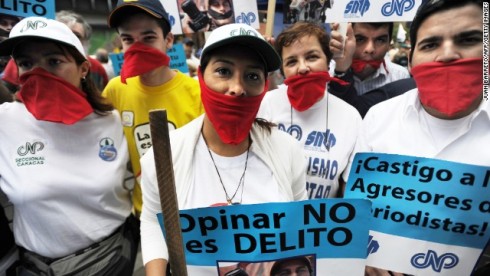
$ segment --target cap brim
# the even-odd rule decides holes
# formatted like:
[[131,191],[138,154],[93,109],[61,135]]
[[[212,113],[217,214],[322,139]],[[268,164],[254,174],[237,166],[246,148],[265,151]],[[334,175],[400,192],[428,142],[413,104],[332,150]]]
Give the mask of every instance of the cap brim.
[[126,14],[126,10],[131,9],[137,8],[147,13],[156,18],[161,19],[162,19],[162,16],[152,10],[137,4],[133,3],[127,3],[119,6],[112,10],[108,18],[108,26],[111,28],[115,28],[118,22],[120,22],[122,18],[122,16]]
[[[23,40],[30,37],[26,36],[22,36],[24,37],[20,37],[10,38],[5,40],[1,42],[0,43],[0,56],[9,56],[13,53],[12,52],[16,45],[17,45]],[[37,37],[35,36],[34,36],[30,38]]]
[[[11,38],[8,39],[1,42],[0,43],[0,56],[8,56],[12,55],[13,50],[20,44],[24,42],[32,41],[32,39],[36,39],[44,40],[48,42],[59,43],[67,47],[68,47],[72,48],[76,50],[76,53],[80,53],[78,49],[72,45],[62,41],[34,35],[30,35],[26,36],[22,36]],[[80,54],[80,55],[83,59],[87,60],[87,57],[84,56]]]
[[212,44],[207,47],[202,51],[201,56],[204,56],[212,50],[226,45],[233,44],[238,44],[246,46],[257,52],[262,58],[266,64],[266,68],[267,72],[271,72],[276,70],[280,68],[281,64],[281,58],[271,45],[266,41],[260,38],[247,35],[242,35],[240,36],[235,36],[227,38]]

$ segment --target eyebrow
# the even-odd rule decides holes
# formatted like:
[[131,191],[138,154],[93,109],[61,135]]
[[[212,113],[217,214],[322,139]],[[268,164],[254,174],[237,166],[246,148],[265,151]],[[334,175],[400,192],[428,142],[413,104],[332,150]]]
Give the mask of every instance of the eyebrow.
[[[311,50],[305,53],[304,55],[317,54],[322,54],[320,53],[324,50],[314,49],[312,50]],[[296,58],[297,55],[292,55],[287,57],[283,60],[287,60]]]
[[464,38],[464,37],[468,37],[476,35],[476,36],[483,37],[483,31],[479,30],[471,30],[467,31],[464,31],[454,36],[455,39]]
[[[215,64],[220,62],[225,63],[232,66],[235,66],[235,63],[225,58],[218,58],[212,63]],[[247,65],[247,67],[254,69],[261,69],[261,70],[265,67],[261,64],[254,65],[256,64],[252,65]]]
[[[158,34],[153,30],[146,30],[148,31],[144,31],[140,34],[145,35],[154,34],[154,35]],[[120,36],[133,36],[127,33],[122,32],[121,31]]]
[[[464,31],[453,36],[453,39],[459,39],[467,37],[476,36],[483,37],[483,32],[480,30],[472,30],[468,31]],[[443,40],[443,37],[438,35],[434,35],[421,40],[418,43],[417,41],[417,45],[424,43],[431,43],[438,42]]]

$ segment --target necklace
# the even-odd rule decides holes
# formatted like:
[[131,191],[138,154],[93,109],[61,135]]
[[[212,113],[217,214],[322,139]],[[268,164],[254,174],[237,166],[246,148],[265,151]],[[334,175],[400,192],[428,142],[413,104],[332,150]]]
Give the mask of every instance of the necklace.
[[[245,163],[244,170],[241,176],[237,187],[235,191],[231,197],[229,196],[227,191],[225,187],[218,169],[212,154],[210,150],[206,140],[203,134],[203,138],[205,142],[207,149],[211,159],[219,178],[220,182],[221,185],[225,193],[226,198],[228,205],[237,205],[241,204],[242,200],[243,194],[245,175],[247,168],[248,163],[249,151],[251,143],[251,140],[247,148],[246,160]],[[240,202],[233,202],[233,200],[237,194],[238,191],[241,186],[242,188]]]

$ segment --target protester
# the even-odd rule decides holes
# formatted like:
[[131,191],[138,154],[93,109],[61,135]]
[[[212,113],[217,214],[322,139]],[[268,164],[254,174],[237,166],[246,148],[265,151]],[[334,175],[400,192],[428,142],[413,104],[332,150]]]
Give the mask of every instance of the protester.
[[11,31],[10,38],[0,43],[0,55],[11,55],[19,68],[21,86],[16,102],[0,104],[0,187],[14,207],[13,228],[16,243],[20,251],[20,275],[49,275],[53,270],[60,274],[97,275],[131,275],[137,250],[136,240],[139,233],[132,228],[130,192],[123,188],[125,165],[128,159],[127,144],[123,134],[119,115],[100,95],[89,75],[90,66],[81,42],[66,25],[57,21],[40,17],[28,17],[19,22]]
[[259,116],[277,124],[281,130],[286,131],[301,142],[308,157],[308,164],[306,184],[309,198],[329,198],[339,196],[339,187],[345,183],[340,177],[347,165],[356,140],[361,118],[353,107],[329,93],[327,83],[336,80],[331,78],[328,72],[328,65],[332,55],[328,47],[329,37],[324,28],[316,23],[304,22],[297,22],[289,27],[279,34],[274,44],[282,59],[282,71],[285,77],[285,85],[267,93],[259,111]]
[[107,74],[109,80],[115,77],[115,75],[113,65],[111,60],[109,57],[109,53],[106,49],[102,48],[98,48],[96,51],[95,55],[97,60],[101,63]]
[[[412,22],[410,32],[411,49],[410,60],[411,73],[417,85],[416,89],[411,90],[401,95],[378,104],[371,108],[364,119],[356,146],[355,152],[369,152],[397,154],[432,158],[490,167],[490,150],[487,145],[490,138],[490,107],[488,101],[483,100],[482,94],[483,43],[482,0],[450,0],[438,1],[425,1],[419,8]],[[393,258],[396,258],[397,252],[393,252]],[[458,234],[454,239],[461,239]]]
[[[348,25],[347,30],[346,39],[338,31],[339,24],[335,22],[332,26],[330,45],[330,49],[334,56],[334,67],[332,68],[335,76],[347,81],[353,85],[358,96],[396,80],[410,77],[407,69],[397,64],[392,63],[389,59],[385,57],[390,48],[390,43],[393,27],[393,22],[383,22],[379,23],[371,22],[369,23],[353,23]],[[339,96],[335,89],[332,89],[332,94]]]
[[108,76],[104,68],[100,62],[96,59],[92,58],[88,55],[88,51],[90,46],[90,40],[92,33],[92,28],[88,22],[79,14],[72,11],[63,10],[56,13],[56,20],[66,24],[75,34],[79,38],[82,43],[84,47],[87,58],[89,61],[91,66],[90,71],[91,76],[98,89],[102,91],[108,82]]
[[186,57],[186,62],[189,70],[189,74],[192,78],[193,77],[197,76],[197,69],[199,65],[200,61],[199,60],[194,54],[195,50],[194,48],[195,44],[193,40],[189,38],[184,38],[183,44],[184,50]]
[[[416,84],[413,78],[407,78],[403,79],[400,79],[384,85],[373,90],[369,91],[362,95],[357,95],[355,88],[351,85],[342,86],[336,83],[330,83],[330,89],[337,91],[336,95],[343,100],[357,109],[357,110],[363,119],[366,114],[372,106],[383,101],[394,97],[402,94],[416,87]],[[337,93],[341,91],[344,93]]]
[[[179,209],[188,209],[200,207],[300,200],[307,198],[305,186],[305,159],[300,145],[288,135],[272,127],[270,123],[262,119],[255,119],[261,101],[267,90],[267,73],[278,69],[280,65],[280,58],[269,43],[256,30],[245,24],[228,24],[213,31],[207,40],[203,49],[198,77],[200,82],[202,100],[206,113],[185,126],[170,133],[170,140]],[[147,275],[163,275],[168,258],[167,248],[156,215],[161,212],[156,176],[153,151],[149,151],[142,159],[143,212],[141,218],[142,248],[143,260],[146,266]],[[216,275],[216,267],[187,266],[189,275]]]
[[[90,63],[90,74],[98,90],[102,91],[108,82],[108,76],[100,62],[92,58],[88,55],[88,51],[92,29],[88,22],[80,15],[74,12],[62,10],[56,13],[56,20],[60,21],[68,26],[80,40],[84,48],[86,55],[86,57]],[[2,79],[12,92],[18,91],[19,84],[17,68],[11,60],[5,68],[5,73]]]
[[[8,14],[0,13],[0,42],[8,38],[10,32],[14,25],[19,22],[20,19],[16,16],[13,16]],[[4,69],[7,65],[10,58],[9,56],[0,56],[0,78],[3,74]]]
[[160,1],[146,0],[133,1],[129,2],[120,0],[108,19],[110,27],[116,28],[121,40],[124,56],[124,62],[119,76],[111,80],[102,94],[111,101],[121,114],[125,134],[128,141],[132,170],[136,177],[133,195],[133,203],[138,217],[141,211],[141,192],[139,181],[141,172],[140,163],[140,158],[148,149],[151,145],[151,137],[149,125],[149,111],[153,109],[166,109],[169,122],[169,129],[175,129],[184,125],[204,112],[200,99],[200,93],[198,81],[168,66],[170,59],[165,52],[173,46],[174,37],[170,30],[170,22],[166,11]]

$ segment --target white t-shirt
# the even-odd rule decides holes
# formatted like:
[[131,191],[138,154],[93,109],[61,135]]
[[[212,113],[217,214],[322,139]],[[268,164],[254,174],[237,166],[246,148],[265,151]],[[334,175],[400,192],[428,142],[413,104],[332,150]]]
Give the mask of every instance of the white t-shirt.
[[[235,157],[223,157],[211,151],[216,165],[229,198],[232,198],[235,193],[232,202],[244,204],[250,204],[266,202],[283,202],[287,200],[283,195],[279,193],[279,187],[270,170],[253,152],[249,152],[247,161],[247,152]],[[194,176],[194,181],[189,190],[187,199],[184,203],[184,209],[188,209],[227,203],[225,194],[215,167],[207,149],[207,147],[201,134],[196,148],[195,157],[193,161],[196,172]],[[242,175],[244,175],[243,183],[238,187]],[[247,162],[247,167],[245,171],[245,162]]]
[[[490,106],[488,101],[483,100],[478,109],[466,117],[455,121],[449,120],[443,122],[435,118],[427,120],[426,113],[420,103],[417,89],[413,89],[401,95],[378,104],[369,110],[364,119],[354,152],[371,152],[397,154],[431,158],[484,166],[490,166],[490,148],[487,143],[490,139]],[[441,130],[448,125],[453,125],[456,129]],[[446,139],[440,135],[451,132]],[[349,177],[345,173],[344,178]]]
[[278,89],[268,92],[264,98],[257,116],[277,124],[279,129],[288,133],[302,143],[308,160],[306,185],[309,199],[320,198],[331,198],[337,196],[339,185],[339,177],[347,166],[350,155],[353,150],[361,120],[359,113],[351,106],[335,96],[326,93],[324,97],[306,111],[300,112],[291,107],[287,94],[287,86],[281,85]]
[[0,104],[0,187],[14,205],[13,229],[16,243],[26,249],[49,258],[57,258],[71,254],[105,238],[121,225],[131,212],[130,192],[123,187],[128,155],[127,143],[123,133],[118,112],[114,111],[105,117],[93,113],[82,120],[72,125],[36,120],[20,102]]

